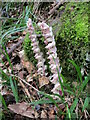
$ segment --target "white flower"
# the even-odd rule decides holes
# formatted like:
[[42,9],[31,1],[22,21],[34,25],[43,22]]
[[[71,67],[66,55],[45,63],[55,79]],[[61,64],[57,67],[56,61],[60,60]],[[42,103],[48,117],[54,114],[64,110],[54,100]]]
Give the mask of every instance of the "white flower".
[[[34,50],[38,47],[36,46],[34,46],[33,45],[32,50]],[[35,53],[36,53],[36,52],[35,51]]]
[[38,46],[38,42],[37,41],[30,44],[33,46]]
[[[37,39],[36,38],[36,34],[34,32],[34,27],[33,27],[31,19],[29,17],[27,24],[28,30],[30,35],[29,38],[30,38],[32,43],[31,42],[32,49],[35,54],[35,58],[37,59],[38,63],[37,65],[38,69],[38,74],[44,75],[46,67],[44,64],[45,60],[44,58],[43,60],[42,52],[40,52],[40,50]],[[42,25],[39,26],[44,27]]]
[[48,53],[53,53],[58,54],[56,53],[57,49],[56,47],[52,47],[52,48],[48,50]]
[[[50,82],[53,82],[55,85],[52,91],[54,93],[58,93],[58,88],[60,91],[60,88],[61,90],[60,85],[58,81],[58,75],[57,68],[61,74],[61,69],[58,67],[60,66],[59,62],[59,58],[57,56],[57,51],[55,43],[54,36],[52,32],[52,27],[49,27],[46,23],[42,22],[43,23],[38,23],[38,25],[41,29],[44,37],[45,39],[44,44],[45,42],[46,46],[45,48],[48,50],[47,54],[49,55],[48,58],[49,59],[50,59],[49,65],[50,63],[51,72],[53,73],[52,78],[54,79]],[[62,80],[61,80],[62,82],[64,81]]]
[[50,33],[44,34],[43,35],[45,38],[46,39],[53,36],[53,33],[51,31]]
[[51,63],[50,67],[52,70],[56,70],[56,65],[52,65]]
[[41,57],[40,55],[35,58],[39,60],[42,59],[42,55]]
[[53,43],[50,43],[44,48],[49,49],[55,46],[55,42],[51,42]]
[[37,53],[38,52],[39,54],[40,50],[41,49],[37,48],[33,50],[35,51],[33,52]]
[[32,40],[32,42],[36,42],[36,38],[32,38],[31,42]]
[[59,92],[60,89],[61,91],[61,86],[59,82],[57,82],[54,87],[51,91],[54,93],[58,94]]
[[36,35],[34,34],[32,35],[29,36],[29,37],[32,41],[33,38],[36,39]]
[[40,61],[37,65],[38,67],[43,66],[43,63],[41,62]]
[[49,42],[47,43],[52,42],[52,38],[51,37],[44,40],[46,41]]

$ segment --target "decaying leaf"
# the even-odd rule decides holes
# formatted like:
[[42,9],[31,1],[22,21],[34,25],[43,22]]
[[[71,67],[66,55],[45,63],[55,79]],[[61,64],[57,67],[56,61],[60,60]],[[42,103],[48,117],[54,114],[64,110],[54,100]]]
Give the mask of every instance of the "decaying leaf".
[[40,88],[45,85],[48,84],[49,84],[49,79],[47,77],[43,76],[42,75],[39,79],[39,88]]
[[27,81],[28,82],[32,82],[33,80],[31,75],[29,75],[26,77]]
[[21,70],[18,74],[19,77],[23,79],[23,72]]
[[30,118],[34,118],[34,111],[31,106],[27,103],[25,102],[21,102],[23,103],[19,103],[13,104],[8,106],[9,109],[15,113],[19,114],[23,116],[29,117]]
[[21,64],[16,64],[16,68],[19,72],[22,68]]
[[23,50],[19,52],[19,56],[21,59],[24,55],[24,50]]
[[27,70],[30,75],[31,73],[31,72],[34,68],[33,64],[29,61],[26,59],[25,55],[23,55],[21,59],[21,61],[23,65]]
[[35,111],[35,118],[38,118],[39,116],[40,115],[36,112],[38,111]]
[[47,118],[47,116],[46,111],[42,110],[41,113],[41,118]]
[[53,118],[55,118],[54,111],[54,109],[50,109],[50,111],[48,113],[50,119]]

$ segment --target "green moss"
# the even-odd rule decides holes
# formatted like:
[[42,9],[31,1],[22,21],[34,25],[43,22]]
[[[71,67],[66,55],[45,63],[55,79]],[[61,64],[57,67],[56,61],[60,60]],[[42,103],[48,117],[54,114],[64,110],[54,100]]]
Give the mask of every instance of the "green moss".
[[65,4],[65,9],[60,19],[61,21],[60,29],[57,34],[56,37],[56,43],[58,51],[59,59],[60,57],[60,62],[63,68],[63,71],[66,75],[68,70],[69,70],[69,74],[70,74],[71,68],[67,61],[67,59],[72,59],[80,66],[84,65],[85,61],[85,55],[88,50],[88,46],[89,42],[88,37],[89,34],[88,29],[89,24],[88,21],[88,3],[80,3],[82,2],[77,3],[73,2],[75,3],[69,3]]
[[26,55],[29,60],[35,65],[37,64],[37,60],[34,58],[34,54],[32,50],[31,41],[29,38],[29,33],[27,33],[24,40],[23,47]]
[[[27,33],[25,37],[23,47],[26,55],[29,61],[30,60],[34,65],[35,67],[37,63],[37,61],[34,57],[35,54],[33,53],[31,44],[31,40],[29,38],[29,33]],[[45,48],[46,45],[44,43],[44,38],[45,37],[41,36],[38,38],[37,36],[37,41],[39,41],[39,44],[40,50],[43,54],[43,56],[45,59],[46,60],[45,63],[47,66],[47,72],[50,73],[49,63],[48,65],[49,60],[47,59],[48,55],[46,54],[47,50]],[[35,32],[38,36],[38,34],[41,35],[41,31],[36,29],[35,28]]]
[[[72,3],[73,2],[64,4],[65,6],[60,9],[59,10],[59,11],[63,9],[64,9],[63,13],[60,18],[61,24],[60,24],[53,26],[56,27],[60,28],[57,34],[55,40],[56,38],[56,43],[57,51],[60,61],[61,65],[63,69],[63,74],[67,76],[72,74],[72,77],[74,77],[76,73],[75,74],[74,68],[71,67],[71,63],[70,65],[67,61],[69,59],[73,59],[79,66],[83,66],[85,62],[85,55],[88,50],[89,43],[88,36],[89,32],[88,31],[89,22],[88,24],[88,3],[80,3],[82,2],[74,3],[76,2]],[[27,34],[24,41],[24,49],[26,54],[30,61],[34,63],[35,66],[37,64],[37,60],[35,60],[33,50],[32,52],[31,42],[29,38],[29,35]],[[47,57],[46,52],[47,52],[45,48],[44,39],[43,37],[40,37],[36,39],[39,41],[39,44],[41,52],[43,52],[44,57],[46,60],[46,62],[44,63],[48,65],[48,69],[49,73],[50,73]],[[40,30],[38,29],[36,24],[34,24],[36,34],[42,34]]]

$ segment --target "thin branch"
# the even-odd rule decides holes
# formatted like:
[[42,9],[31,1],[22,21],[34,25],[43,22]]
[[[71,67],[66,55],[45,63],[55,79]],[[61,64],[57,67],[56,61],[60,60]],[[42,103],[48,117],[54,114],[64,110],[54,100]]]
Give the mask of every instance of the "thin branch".
[[[19,44],[22,44],[24,40],[24,37],[18,41],[12,48],[11,46],[11,49],[7,51],[8,55],[10,56],[13,51],[18,47],[21,45]],[[6,56],[2,55],[1,56],[2,60],[5,61],[6,60]]]
[[25,91],[27,95],[30,99],[31,103],[32,101],[32,99],[30,94],[28,90],[25,86],[21,80],[19,81],[21,85]]
[[23,79],[18,76],[11,74],[9,74],[13,77],[15,77],[19,79],[27,85],[34,89],[35,91],[40,92],[42,91],[40,91],[27,82]]
[[48,14],[49,14],[49,15],[54,13],[54,12],[59,6],[65,2],[65,0],[60,0],[60,1],[54,8],[50,10]]
[[[21,45],[19,44],[22,44],[24,40],[25,37],[24,37],[20,39],[19,40],[15,45],[10,48],[11,49],[7,51],[8,55],[11,56],[12,52],[17,48]],[[2,53],[1,58],[3,61],[3,62],[7,60],[6,57],[6,55],[5,57]],[[38,36],[37,34],[37,38],[39,38],[43,36],[39,34]],[[0,49],[3,49],[1,47],[0,45]]]
[[[10,74],[8,75],[12,75],[10,76],[15,77],[22,81],[23,82],[27,85],[29,86],[37,92],[41,94],[41,93],[45,93],[42,91],[40,91],[27,82],[23,79],[16,75]],[[55,98],[55,95],[52,95],[46,93],[44,94],[52,97]],[[59,97],[58,96],[58,98],[59,98]]]

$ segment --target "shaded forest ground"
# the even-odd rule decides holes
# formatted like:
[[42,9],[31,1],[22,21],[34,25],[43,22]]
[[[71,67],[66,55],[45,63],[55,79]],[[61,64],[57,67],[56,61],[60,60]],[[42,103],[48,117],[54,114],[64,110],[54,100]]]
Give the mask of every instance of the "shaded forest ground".
[[[89,118],[89,107],[88,109],[89,101],[89,84],[87,84],[89,80],[88,76],[89,74],[88,70],[88,66],[90,63],[86,66],[86,63],[83,55],[89,52],[88,47],[89,41],[88,43],[87,21],[87,17],[86,15],[83,22],[79,21],[79,22],[72,21],[72,24],[70,21],[74,19],[77,14],[78,9],[80,9],[79,13],[83,14],[83,12],[89,8],[85,9],[88,4],[89,3],[85,3],[85,6],[81,3],[82,10],[78,5],[63,3],[59,5],[56,9],[53,9],[57,3],[40,3],[42,4],[34,3],[6,3],[2,5],[2,28],[1,35],[2,33],[0,44],[1,42],[1,57],[2,58],[0,65],[1,79],[3,79],[2,84],[1,91],[2,97],[1,95],[3,105],[2,119],[19,119],[24,120],[22,119],[39,118],[37,119],[46,118],[51,119],[55,118],[60,119],[65,119],[67,116],[67,119],[76,118],[76,116],[82,119],[86,119]],[[35,61],[34,57],[30,53],[30,41],[27,35],[27,30],[26,23],[29,17],[33,20],[34,27],[38,21],[44,21],[54,28],[53,30],[56,41],[56,45],[57,47],[61,65],[64,70],[62,72],[65,77],[65,83],[67,83],[67,87],[64,83],[65,95],[61,97],[66,99],[64,104],[62,101],[54,100],[54,101],[49,97],[44,94],[39,94],[39,91],[42,91],[48,94],[52,94],[51,89],[53,88],[53,84],[46,77],[37,75],[37,69],[34,65]],[[79,76],[78,78],[77,70],[70,64],[66,62],[68,58],[73,60],[80,65],[83,69],[83,74],[81,77],[83,82],[81,83],[77,81],[81,75],[79,71]],[[39,31],[36,31],[39,40],[41,45],[43,51],[43,39],[41,36]],[[74,25],[77,23],[77,27],[81,25],[81,29],[77,28],[76,27],[76,31],[73,30]],[[60,30],[61,24],[65,28],[64,32]],[[67,12],[71,17],[69,22],[68,20]],[[70,41],[75,41],[76,39],[76,44]],[[76,17],[77,21],[81,19]],[[71,24],[73,28],[69,28]],[[83,87],[79,90],[79,86]],[[65,9],[66,8],[69,10],[65,11]],[[27,54],[29,49],[29,55]],[[32,88],[33,86],[36,90]],[[83,28],[86,26],[86,29]],[[62,35],[59,33],[62,32]],[[26,50],[26,53],[23,51]],[[84,35],[81,33],[85,33]],[[32,110],[32,106],[34,106],[33,108]],[[82,34],[77,34],[79,33],[78,32]],[[73,10],[76,9],[76,11]],[[68,39],[71,38],[71,40]],[[63,18],[63,23],[62,21]]]

